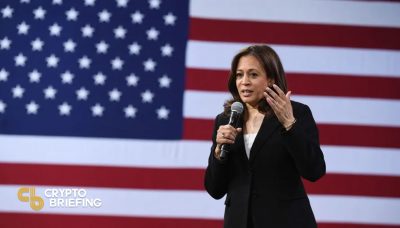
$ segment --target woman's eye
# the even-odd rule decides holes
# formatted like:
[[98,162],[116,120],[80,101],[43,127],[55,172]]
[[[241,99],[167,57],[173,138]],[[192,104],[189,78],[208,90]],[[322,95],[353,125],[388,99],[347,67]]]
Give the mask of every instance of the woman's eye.
[[251,75],[250,73],[251,77],[257,77],[258,76],[257,73],[251,73]]
[[244,74],[238,73],[236,74],[236,78],[240,78],[244,76],[242,75]]

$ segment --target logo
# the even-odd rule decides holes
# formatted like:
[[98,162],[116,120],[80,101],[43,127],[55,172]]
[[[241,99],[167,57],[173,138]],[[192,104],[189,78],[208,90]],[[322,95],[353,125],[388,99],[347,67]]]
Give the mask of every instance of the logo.
[[44,206],[44,201],[41,197],[36,195],[35,187],[21,187],[18,191],[18,199],[22,202],[28,202],[30,203],[30,207],[35,211],[37,211],[41,210]]
[[[29,202],[30,207],[35,211],[39,211],[44,208],[45,202],[51,208],[98,208],[102,206],[102,200],[99,198],[93,198],[87,195],[87,189],[79,188],[50,188],[44,189],[44,198],[38,195],[36,195],[36,191],[35,187],[22,187],[18,189],[17,195],[20,202]],[[42,190],[37,190],[40,192]]]

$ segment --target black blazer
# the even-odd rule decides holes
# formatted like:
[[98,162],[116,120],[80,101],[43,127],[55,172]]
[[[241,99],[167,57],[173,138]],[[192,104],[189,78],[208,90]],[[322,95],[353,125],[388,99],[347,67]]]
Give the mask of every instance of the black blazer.
[[[215,199],[221,199],[226,193],[224,223],[225,228],[246,228],[249,217],[255,227],[260,228],[299,227],[317,227],[311,207],[302,182],[301,177],[311,181],[316,181],[325,174],[326,169],[323,154],[320,148],[318,130],[309,107],[303,104],[292,101],[293,112],[297,121],[290,130],[286,131],[275,116],[265,117],[251,149],[249,160],[245,152],[243,134],[238,135],[234,144],[230,146],[227,162],[222,162],[213,156],[216,145],[216,133],[219,126],[227,124],[229,118],[222,114],[217,116],[212,139],[213,143],[205,175],[205,187],[208,193]],[[243,121],[240,121],[239,126],[243,127]]]

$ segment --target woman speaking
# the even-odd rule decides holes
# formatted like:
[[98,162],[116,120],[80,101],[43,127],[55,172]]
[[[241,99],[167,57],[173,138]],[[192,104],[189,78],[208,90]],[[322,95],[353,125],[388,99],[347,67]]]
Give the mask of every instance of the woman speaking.
[[[226,195],[225,205],[224,228],[242,228],[317,227],[315,219],[307,196],[301,178],[311,181],[316,181],[324,175],[326,170],[323,154],[320,148],[318,130],[309,107],[304,104],[290,100],[291,91],[288,92],[284,70],[279,58],[273,49],[265,45],[254,45],[244,49],[235,56],[232,61],[228,87],[233,98],[225,103],[223,112],[216,117],[214,130],[212,139],[213,143],[205,176],[205,187],[208,193],[215,199],[219,199]],[[236,108],[238,101],[244,112],[238,118],[235,125],[232,121],[231,108]]]

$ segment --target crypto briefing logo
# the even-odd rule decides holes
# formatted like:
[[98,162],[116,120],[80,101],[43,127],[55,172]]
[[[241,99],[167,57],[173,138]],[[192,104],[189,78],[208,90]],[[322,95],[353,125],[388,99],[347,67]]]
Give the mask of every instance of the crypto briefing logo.
[[45,206],[45,202],[51,208],[99,208],[102,204],[102,200],[99,198],[89,198],[87,195],[87,190],[82,188],[48,188],[44,190],[44,198],[37,194],[35,187],[22,187],[18,189],[17,195],[20,202],[28,203],[32,210],[36,211],[40,211]]
[[44,206],[44,201],[42,197],[38,196],[34,193],[36,193],[35,187],[20,187],[18,191],[18,199],[22,202],[29,202],[30,206],[34,211],[38,211],[42,209]]

